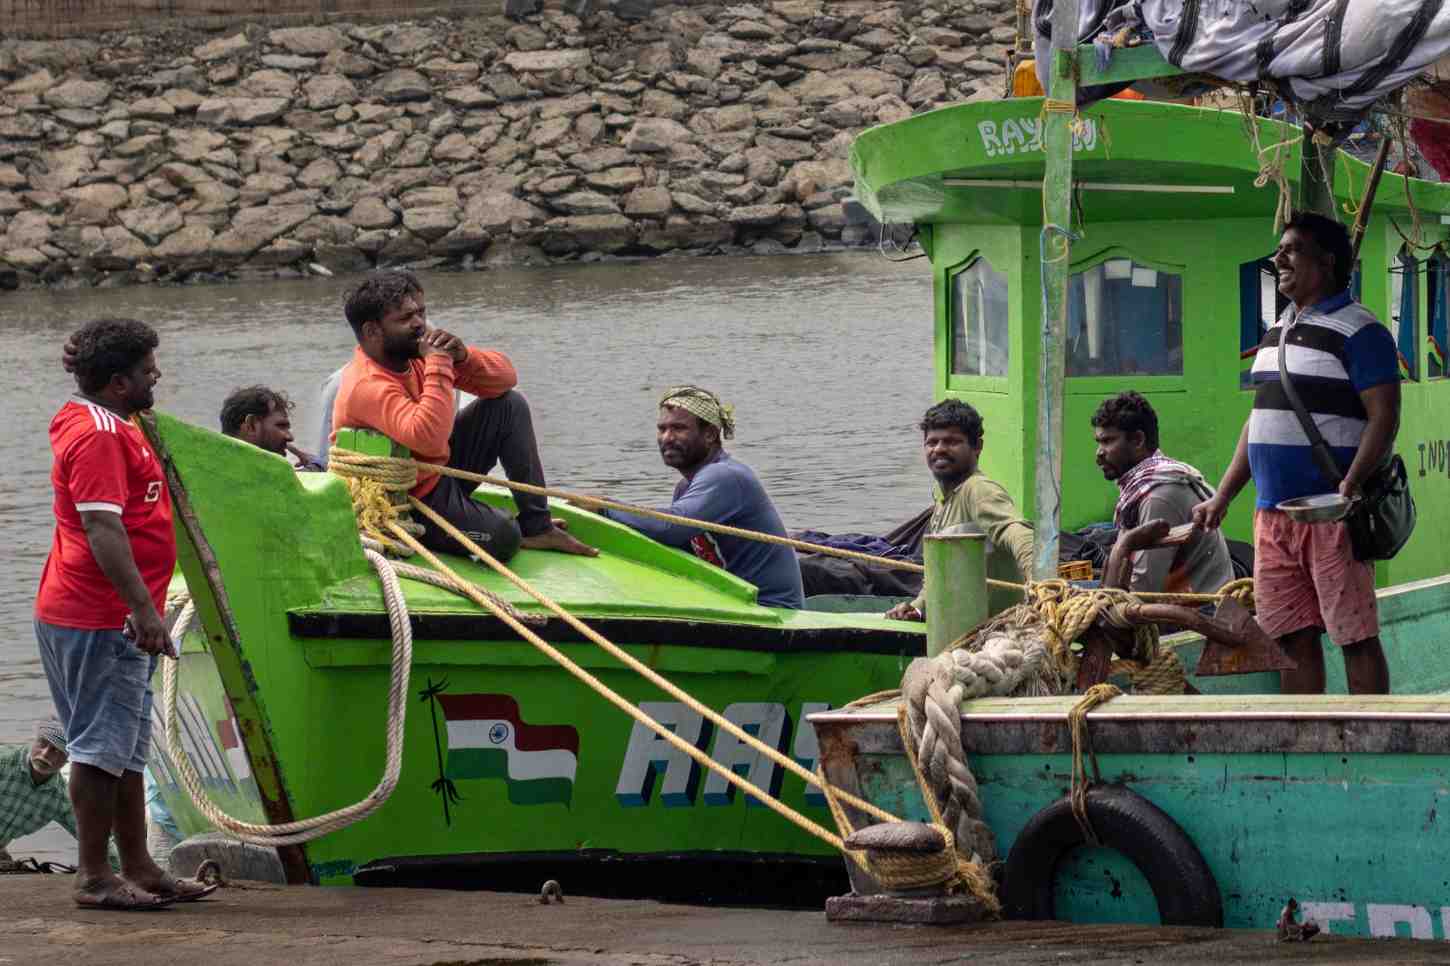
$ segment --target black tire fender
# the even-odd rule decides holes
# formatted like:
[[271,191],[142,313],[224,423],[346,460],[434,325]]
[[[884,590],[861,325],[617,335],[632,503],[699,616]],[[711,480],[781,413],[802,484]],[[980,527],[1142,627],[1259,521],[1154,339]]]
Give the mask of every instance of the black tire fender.
[[[1200,851],[1184,831],[1168,814],[1140,795],[1121,785],[1096,785],[1087,791],[1087,814],[1103,846],[1123,853],[1140,871],[1151,885],[1163,925],[1223,927],[1221,890]],[[1071,850],[1086,843],[1086,838],[1072,812],[1070,797],[1065,797],[1034,814],[1013,843],[1003,874],[1002,898],[1007,918],[1040,920],[1055,919],[1054,886],[1059,861]]]

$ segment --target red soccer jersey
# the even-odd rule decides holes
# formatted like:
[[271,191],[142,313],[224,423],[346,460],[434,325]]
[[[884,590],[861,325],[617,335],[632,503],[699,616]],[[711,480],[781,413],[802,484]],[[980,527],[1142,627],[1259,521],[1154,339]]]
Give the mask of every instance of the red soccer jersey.
[[56,524],[52,547],[43,570],[36,605],[36,618],[51,625],[84,629],[121,629],[129,610],[95,560],[81,522],[81,511],[115,512],[121,516],[138,570],[159,612],[163,610],[166,591],[175,566],[176,554],[171,505],[162,467],[140,430],[108,409],[82,400],[67,401],[53,419],[49,430],[53,453],[52,481]]

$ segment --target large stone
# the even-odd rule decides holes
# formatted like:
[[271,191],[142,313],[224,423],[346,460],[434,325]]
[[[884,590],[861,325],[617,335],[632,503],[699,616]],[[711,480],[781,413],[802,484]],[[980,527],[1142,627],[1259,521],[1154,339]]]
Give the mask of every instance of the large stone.
[[437,206],[406,209],[403,214],[403,224],[411,232],[428,241],[432,241],[442,237],[452,231],[459,224],[461,213],[456,206]]
[[259,172],[246,177],[241,193],[241,201],[244,206],[262,205],[292,190],[294,186],[292,180],[284,174],[270,172]]
[[592,63],[592,55],[588,49],[567,49],[559,50],[517,51],[507,54],[504,58],[505,65],[518,73],[543,73],[587,67]]
[[13,248],[34,247],[38,248],[48,243],[53,233],[49,218],[45,213],[37,211],[24,211],[15,215],[12,219],[5,237],[5,244]]
[[153,253],[157,258],[170,262],[188,262],[205,257],[210,250],[215,237],[213,230],[204,224],[188,224],[170,235],[153,249]]
[[338,73],[348,77],[367,77],[377,72],[380,68],[371,60],[346,50],[337,50],[323,58],[320,65],[321,69],[328,72]]
[[572,126],[572,119],[568,117],[556,117],[542,122],[534,127],[530,132],[527,139],[529,143],[539,147],[549,147],[559,143],[567,136]]
[[294,54],[307,55],[324,55],[346,47],[348,42],[345,36],[339,31],[330,27],[305,27],[274,29],[268,34],[268,41],[272,44],[283,48]]
[[476,80],[481,72],[479,65],[471,61],[454,61],[441,57],[435,57],[419,65],[419,70],[435,82],[452,86],[470,83]]
[[777,31],[765,23],[753,20],[744,19],[735,21],[728,29],[729,35],[737,39],[754,41],[775,39],[778,35]]
[[905,96],[906,102],[914,107],[921,107],[946,99],[947,91],[945,80],[939,71],[925,71],[916,74]]
[[194,48],[192,52],[193,56],[204,62],[209,62],[235,55],[250,49],[251,43],[243,32],[231,36],[210,41]]
[[644,184],[644,172],[639,167],[616,167],[585,175],[585,182],[592,187],[605,191],[629,191]]
[[432,149],[432,157],[433,161],[450,162],[464,162],[474,160],[478,150],[471,144],[466,136],[460,133],[455,132],[444,136]]
[[625,140],[625,146],[630,151],[638,153],[655,153],[667,151],[675,144],[681,142],[689,142],[692,138],[691,132],[684,125],[666,118],[643,117],[636,120]]
[[537,224],[545,219],[546,215],[541,209],[507,192],[489,191],[476,195],[468,201],[465,211],[466,219],[477,223],[490,233],[508,231],[515,222],[524,225]]
[[386,73],[374,83],[374,91],[389,102],[403,102],[428,100],[432,94],[431,83],[419,72],[411,69],[398,69]]
[[241,209],[234,218],[229,229],[216,237],[211,250],[218,255],[235,257],[250,255],[316,213],[312,205],[266,205]]
[[789,206],[777,203],[742,207],[734,209],[727,217],[730,223],[738,226],[755,227],[771,226],[782,220]]
[[119,212],[119,218],[126,229],[149,245],[156,245],[163,239],[182,227],[183,219],[179,212],[171,205],[155,205],[136,209],[126,209]]
[[413,54],[425,49],[434,44],[435,38],[430,30],[420,27],[405,25],[389,32],[387,36],[382,38],[380,46],[389,53],[395,56],[404,56]]
[[116,225],[101,229],[108,251],[113,261],[113,267],[118,268],[126,267],[145,258],[149,252],[148,246],[123,226]]
[[227,145],[227,139],[224,135],[202,128],[172,128],[167,133],[167,140],[173,155],[184,161],[200,161]]
[[675,206],[686,212],[693,214],[711,214],[716,211],[717,205],[691,192],[683,191],[673,191],[672,198]]
[[478,222],[464,220],[455,229],[433,243],[430,247],[431,252],[452,257],[467,255],[480,255],[490,242],[489,235]]
[[29,141],[42,139],[46,131],[37,114],[18,114],[12,116],[0,117],[0,140],[10,141],[15,140]]
[[79,183],[81,179],[94,170],[95,156],[93,150],[83,145],[45,153],[41,156],[46,170],[42,174],[32,169],[31,182],[33,187],[40,190],[58,192],[63,191]]
[[169,122],[177,113],[175,105],[163,97],[152,97],[140,99],[131,103],[128,108],[130,116],[133,120],[154,120]]
[[672,201],[670,193],[667,188],[659,186],[652,187],[639,187],[630,192],[625,201],[625,214],[637,217],[664,217],[672,210]]
[[305,83],[303,90],[309,109],[320,110],[335,107],[355,101],[358,95],[355,85],[346,77],[340,74],[328,73],[314,76]]
[[254,71],[241,80],[240,87],[249,94],[259,97],[291,98],[297,92],[297,80],[293,75],[285,71],[272,69]]
[[112,88],[110,84],[104,82],[79,79],[70,79],[44,92],[41,97],[49,106],[64,108],[81,108],[96,107],[105,103],[110,96]]
[[80,129],[86,129],[95,127],[99,125],[102,117],[100,113],[94,110],[83,108],[64,108],[54,111],[53,117],[68,127]]
[[615,200],[599,192],[586,190],[572,192],[552,198],[549,202],[550,206],[566,213],[583,215],[616,213],[619,209]]
[[71,189],[66,195],[70,205],[68,220],[69,224],[90,225],[101,225],[109,223],[113,211],[127,204],[129,199],[126,189],[114,183],[97,183]]
[[186,204],[189,215],[215,214],[227,216],[240,197],[239,189],[218,181],[210,181],[197,184],[192,190],[192,197]]
[[341,175],[340,167],[330,158],[324,157],[313,161],[298,174],[297,181],[301,186],[309,188],[325,188],[335,183]]
[[15,195],[7,191],[0,191],[0,216],[8,216],[24,210],[24,203]]
[[0,253],[0,259],[13,267],[24,271],[39,272],[46,268],[50,261],[50,257],[36,247],[26,247],[8,248]]
[[397,213],[387,206],[381,198],[374,196],[367,196],[356,201],[347,216],[347,220],[356,227],[365,230],[389,228],[396,224],[398,217]]
[[638,159],[625,149],[612,146],[606,146],[575,154],[569,158],[569,163],[574,167],[585,172],[594,172],[617,166],[635,164]]
[[596,252],[612,252],[627,248],[635,243],[637,229],[630,219],[620,214],[596,214],[570,217],[551,221],[545,227],[544,245],[547,251],[555,247],[563,249],[578,248]]
[[119,158],[131,158],[159,148],[163,139],[160,135],[152,134],[144,134],[127,140],[117,145],[111,149],[111,153]]
[[254,98],[231,97],[227,98],[214,98],[203,101],[197,108],[197,120],[202,123],[216,126],[229,125],[248,126],[266,124],[281,118],[290,105],[289,99],[280,97]]
[[773,135],[763,133],[756,136],[756,146],[767,151],[779,161],[791,162],[811,159],[816,157],[817,152],[809,141],[804,141],[778,137]]
[[444,101],[453,106],[468,109],[492,106],[497,104],[498,100],[495,96],[476,87],[462,86],[448,89],[443,95]]
[[404,209],[431,207],[459,207],[461,203],[458,192],[455,188],[448,186],[427,186],[412,189],[403,194],[400,200]]
[[639,241],[641,245],[657,251],[665,251],[682,248],[697,249],[714,249],[732,242],[735,235],[735,227],[712,217],[701,217],[693,220],[671,215],[663,226],[650,226],[641,231]]
[[7,85],[4,89],[6,93],[15,95],[28,94],[41,94],[50,90],[55,86],[55,78],[48,69],[41,69]]
[[802,161],[795,164],[791,170],[791,175],[796,181],[798,185],[806,181],[813,183],[819,189],[824,189],[851,184],[854,176],[850,163],[843,159],[828,159]]

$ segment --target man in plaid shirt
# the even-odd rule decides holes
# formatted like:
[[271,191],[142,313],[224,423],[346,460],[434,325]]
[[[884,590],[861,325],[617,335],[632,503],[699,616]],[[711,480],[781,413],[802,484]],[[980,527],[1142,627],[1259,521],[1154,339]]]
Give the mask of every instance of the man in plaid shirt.
[[57,721],[45,721],[37,724],[35,736],[31,744],[0,750],[0,869],[12,861],[5,849],[11,841],[37,831],[53,821],[75,836],[76,824],[65,780],[59,773],[67,760],[65,737]]

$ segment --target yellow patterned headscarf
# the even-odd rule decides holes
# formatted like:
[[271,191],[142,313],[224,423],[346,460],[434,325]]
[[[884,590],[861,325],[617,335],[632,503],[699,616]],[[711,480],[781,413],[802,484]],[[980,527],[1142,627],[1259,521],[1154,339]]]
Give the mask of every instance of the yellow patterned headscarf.
[[715,394],[690,384],[668,388],[659,404],[661,408],[668,406],[685,410],[703,421],[719,428],[723,439],[731,439],[734,435],[735,423],[733,406],[721,402]]

